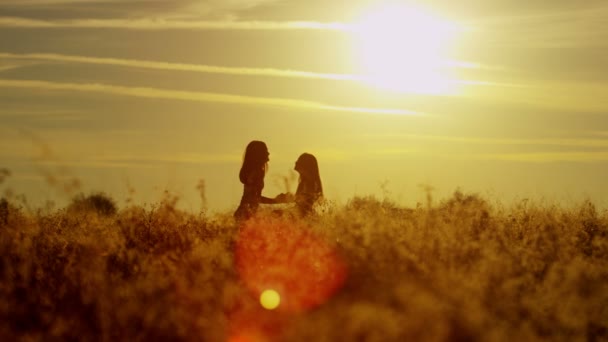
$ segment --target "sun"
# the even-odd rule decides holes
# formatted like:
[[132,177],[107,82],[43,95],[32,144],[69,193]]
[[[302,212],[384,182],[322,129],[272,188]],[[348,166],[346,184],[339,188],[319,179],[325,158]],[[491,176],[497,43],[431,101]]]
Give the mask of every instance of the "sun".
[[447,50],[459,30],[456,24],[432,15],[419,9],[401,4],[386,4],[367,10],[353,25],[353,32],[355,40],[356,58],[365,82],[376,88],[403,93],[438,94],[450,94],[456,92],[456,83],[449,76],[449,70],[452,64],[446,56]]

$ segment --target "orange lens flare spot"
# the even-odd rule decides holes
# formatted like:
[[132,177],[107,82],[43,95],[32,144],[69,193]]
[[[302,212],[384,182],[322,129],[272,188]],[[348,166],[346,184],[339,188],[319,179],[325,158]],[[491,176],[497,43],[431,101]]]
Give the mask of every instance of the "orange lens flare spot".
[[347,276],[346,265],[335,249],[321,237],[315,234],[302,222],[270,218],[259,218],[247,221],[240,229],[235,248],[235,266],[241,280],[263,307],[269,310],[279,310],[284,313],[294,313],[306,311],[321,305],[331,298],[342,286]]
[[280,304],[281,299],[279,293],[274,290],[270,289],[263,291],[260,296],[260,302],[261,306],[268,310],[273,310],[277,308]]

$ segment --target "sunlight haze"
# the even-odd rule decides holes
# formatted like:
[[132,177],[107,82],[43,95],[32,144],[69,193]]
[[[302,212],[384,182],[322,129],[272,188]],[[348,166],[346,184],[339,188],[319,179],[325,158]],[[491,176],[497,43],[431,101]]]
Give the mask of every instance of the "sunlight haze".
[[353,31],[357,41],[355,53],[355,59],[360,60],[364,76],[370,84],[381,89],[398,92],[432,94],[450,94],[455,92],[455,80],[451,80],[444,69],[450,67],[450,61],[446,55],[450,42],[460,29],[457,25],[431,16],[413,7],[400,4],[382,4],[375,8],[366,9],[361,17],[354,25]]
[[51,201],[64,206],[76,192],[108,192],[118,203],[156,203],[166,191],[180,197],[179,205],[190,210],[234,211],[244,190],[238,176],[245,147],[250,140],[264,140],[271,154],[263,194],[270,196],[297,188],[293,163],[305,151],[317,157],[326,198],[342,203],[357,195],[386,196],[409,207],[425,200],[424,186],[431,186],[438,200],[457,189],[491,195],[504,201],[538,198],[565,204],[587,197],[603,208],[608,206],[608,74],[608,4],[603,1],[446,1],[348,1],[254,0],[216,1],[4,0],[0,2],[0,168],[11,172],[0,184],[0,197],[25,198],[33,208]]

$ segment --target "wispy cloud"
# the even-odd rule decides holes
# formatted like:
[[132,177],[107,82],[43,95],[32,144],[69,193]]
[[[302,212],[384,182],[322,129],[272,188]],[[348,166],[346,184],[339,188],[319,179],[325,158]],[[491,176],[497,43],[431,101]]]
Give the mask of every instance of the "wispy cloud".
[[161,70],[176,71],[181,71],[235,75],[264,76],[279,77],[318,79],[360,81],[364,78],[360,76],[345,74],[317,73],[313,72],[294,70],[288,70],[269,68],[257,68],[227,67],[178,63],[125,59],[107,58],[54,54],[35,53],[25,54],[0,53],[0,59],[15,59],[42,60],[58,62],[95,64],[100,65],[107,65]]
[[[440,151],[427,151],[423,149],[384,148],[365,154],[368,156],[376,156],[382,158],[398,158],[401,160],[406,156],[409,158],[439,159],[463,161],[503,161],[508,162],[539,163],[570,162],[583,163],[608,162],[608,151],[597,151],[545,152],[524,152],[490,153],[467,153]],[[363,157],[359,154],[358,158]]]
[[493,154],[480,154],[467,156],[468,159],[477,160],[497,160],[523,162],[539,163],[560,162],[604,162],[608,161],[608,152],[601,151],[593,152],[588,151],[584,152],[550,152],[528,153],[515,153]]
[[478,162],[479,161],[494,161],[528,163],[557,163],[561,162],[582,163],[591,163],[608,162],[608,151],[583,151],[561,152],[526,152],[504,153],[472,153],[450,152],[438,150],[430,151],[419,148],[380,147],[375,149],[365,149],[358,151],[355,155],[352,151],[346,150],[336,150],[320,149],[316,154],[326,161],[343,162],[341,161],[368,159],[374,160],[379,159],[384,160],[388,159],[401,160],[407,158],[413,160],[422,159],[445,160],[468,161]]
[[[230,152],[212,151],[206,152],[184,151],[173,151],[169,152],[146,149],[139,151],[134,150],[133,146],[129,146],[133,140],[132,134],[141,134],[148,138],[155,133],[148,132],[144,134],[139,131],[111,131],[103,134],[106,140],[100,142],[99,135],[92,135],[77,131],[66,130],[57,134],[44,134],[44,138],[28,130],[15,130],[8,127],[0,126],[0,160],[4,160],[4,166],[17,167],[21,169],[33,166],[48,170],[48,168],[58,168],[63,171],[65,168],[94,169],[141,169],[162,168],[171,165],[191,165],[198,166],[216,164],[240,163],[242,156],[241,151]],[[103,148],[98,147],[103,144]]]
[[78,122],[87,121],[91,118],[82,114],[59,113],[55,114],[50,113],[46,114],[31,114],[29,115],[17,112],[11,113],[4,113],[0,112],[0,118],[4,119],[13,120],[17,119],[22,123],[28,122],[28,120],[33,123],[39,124],[41,123],[45,124],[54,123]]
[[15,64],[2,64],[4,65],[0,65],[0,72],[16,69],[22,66],[23,65]]
[[[171,71],[181,71],[188,72],[209,73],[227,75],[257,76],[272,77],[312,79],[358,82],[365,83],[367,78],[363,75],[349,74],[321,73],[298,70],[267,68],[227,67],[208,65],[164,62],[144,60],[109,58],[43,53],[30,53],[24,54],[6,53],[0,52],[0,59],[32,61],[30,60],[69,63],[78,63],[149,69]],[[446,67],[467,69],[480,68],[489,68],[488,66],[484,66],[470,62],[453,60],[445,60]],[[464,80],[454,80],[453,83],[458,85],[473,86],[510,86],[509,84],[495,83],[482,81]]]
[[117,29],[146,30],[173,30],[177,29],[196,30],[337,30],[339,31],[348,29],[348,25],[341,23],[326,23],[306,21],[234,21],[230,20],[224,21],[210,21],[178,20],[159,18],[127,19],[82,19],[60,20],[42,20],[18,17],[0,17],[0,27],[15,28],[94,28]]
[[44,5],[55,5],[76,4],[99,3],[101,2],[110,3],[118,3],[126,1],[124,0],[64,0],[3,0],[3,5],[12,5],[16,6],[17,5],[21,6]]
[[11,58],[4,56],[3,57],[1,53],[0,55],[0,59],[4,59],[7,61],[0,63],[0,72],[18,69],[24,67],[33,65],[38,63],[39,62],[34,62],[30,60],[26,60],[21,58]]
[[519,15],[489,17],[471,22],[467,25],[473,33],[477,32],[492,39],[492,44],[522,48],[566,48],[600,46],[608,46],[608,22],[605,18],[608,14],[608,6],[604,3],[600,4],[581,5],[576,8],[559,8],[558,10],[545,8],[541,11],[529,11]]
[[373,114],[402,115],[421,115],[424,113],[401,109],[367,108],[356,107],[336,106],[318,102],[294,99],[244,96],[228,94],[172,90],[141,87],[130,87],[102,84],[59,83],[35,80],[14,80],[0,79],[0,87],[65,91],[84,92],[94,92],[117,95],[138,97],[203,102],[208,102],[279,107],[303,110],[316,110]]
[[416,140],[436,142],[456,143],[482,145],[509,145],[532,146],[551,146],[578,147],[597,148],[608,147],[608,139],[588,139],[566,138],[552,138],[530,139],[487,138],[475,137],[451,136],[423,135],[407,134],[401,135],[381,135],[369,136],[385,139],[399,139]]
[[151,155],[147,156],[137,155],[112,155],[77,158],[79,159],[59,160],[39,159],[30,161],[31,163],[42,166],[52,166],[90,168],[152,168],[165,166],[167,164],[186,164],[199,165],[223,163],[237,163],[241,160],[241,156],[237,154],[181,154],[180,153],[168,155]]
[[525,105],[534,108],[540,108],[564,111],[572,111],[578,113],[605,113],[608,108],[608,97],[604,96],[608,93],[608,83],[598,82],[570,81],[542,81],[526,80],[516,84],[492,83],[476,85],[471,83],[460,95],[492,103],[505,103]]
[[147,156],[137,155],[114,155],[99,157],[90,160],[88,161],[105,162],[128,162],[142,164],[173,163],[188,164],[203,164],[214,163],[239,162],[242,157],[239,153],[231,154],[212,154],[190,153],[173,153],[171,154],[160,154]]
[[[473,137],[404,134],[402,135],[367,135],[368,138],[391,139],[403,139],[409,141],[441,142],[447,144],[442,148],[425,148],[418,145],[407,148],[382,148],[377,151],[377,155],[384,156],[406,156],[455,160],[482,161],[505,161],[539,163],[558,162],[608,162],[608,139],[549,138],[533,139],[485,138]],[[542,152],[477,152],[463,153],[459,151],[449,152],[450,148],[456,144],[467,144],[489,146],[493,145],[534,147]],[[557,146],[593,150],[571,151],[542,151],[543,147],[555,147]]]
[[109,14],[137,17],[148,14],[153,14],[164,17],[188,18],[205,16],[214,18],[223,17],[234,18],[241,11],[246,11],[262,5],[266,5],[284,0],[2,0],[0,5],[13,10],[31,12],[33,9],[40,13],[57,14],[60,10],[63,14],[76,13],[87,13],[88,18],[105,17]]

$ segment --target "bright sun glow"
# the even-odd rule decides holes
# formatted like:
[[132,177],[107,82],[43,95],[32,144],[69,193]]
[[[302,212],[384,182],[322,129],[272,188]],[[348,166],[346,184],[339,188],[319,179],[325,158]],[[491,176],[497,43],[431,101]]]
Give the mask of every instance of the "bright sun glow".
[[354,31],[357,41],[357,53],[366,82],[371,85],[380,89],[406,93],[437,94],[450,94],[456,92],[454,81],[449,78],[448,72],[453,63],[444,56],[459,28],[454,24],[442,19],[436,18],[427,13],[412,7],[399,4],[385,5],[368,11],[354,24]]
[[263,291],[261,295],[260,296],[260,304],[266,309],[271,310],[275,309],[279,306],[280,302],[280,295],[275,290],[269,289],[264,291]]

